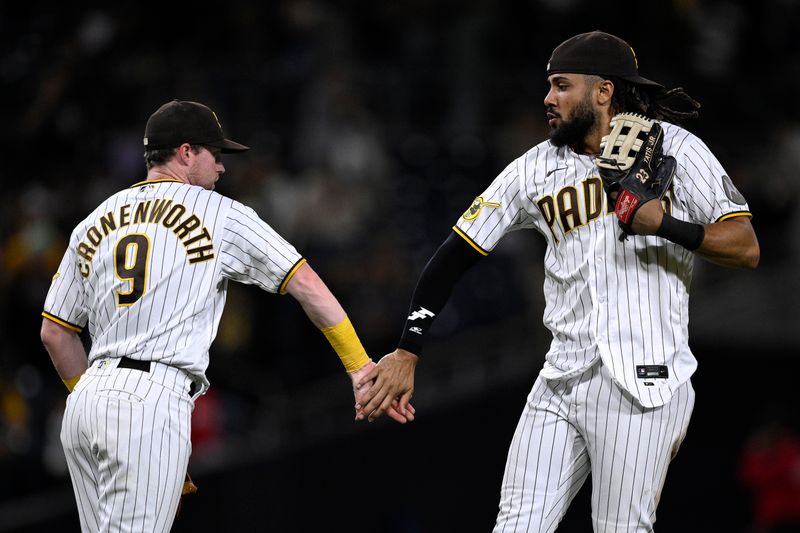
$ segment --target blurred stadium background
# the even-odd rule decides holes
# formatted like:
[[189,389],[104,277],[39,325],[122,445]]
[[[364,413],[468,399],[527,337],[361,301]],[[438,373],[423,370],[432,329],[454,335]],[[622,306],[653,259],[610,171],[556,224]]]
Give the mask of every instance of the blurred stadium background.
[[[117,3],[86,9],[72,3],[5,2],[0,5],[0,107],[3,116],[0,215],[0,532],[78,531],[77,515],[57,435],[66,393],[38,338],[43,300],[72,228],[102,199],[144,177],[142,134],[147,117],[163,102],[175,98],[203,101],[218,112],[227,135],[253,147],[246,156],[228,159],[218,190],[252,206],[304,254],[346,307],[366,347],[376,359],[394,348],[418,272],[470,202],[509,161],[546,137],[544,66],[554,46],[575,33],[599,29],[622,36],[636,49],[642,74],[670,86],[682,86],[703,104],[701,119],[688,124],[716,153],[750,203],[762,249],[761,267],[754,272],[724,270],[698,260],[692,289],[691,344],[701,365],[694,380],[698,403],[688,436],[669,473],[657,524],[662,532],[800,531],[800,453],[797,378],[800,373],[800,179],[800,47],[795,35],[800,19],[800,4],[793,0],[750,2],[684,0],[610,3],[584,0],[392,2],[279,0],[259,4],[232,0],[220,5]],[[417,372],[417,422],[404,428],[386,421],[357,424],[352,420],[352,394],[337,358],[294,301],[233,283],[208,374],[214,388],[198,402],[194,416],[194,451],[189,468],[201,491],[187,502],[174,531],[231,531],[474,532],[492,530],[507,446],[550,339],[542,326],[542,240],[530,231],[509,238],[463,279],[436,325]],[[559,531],[590,531],[589,502],[584,489]]]

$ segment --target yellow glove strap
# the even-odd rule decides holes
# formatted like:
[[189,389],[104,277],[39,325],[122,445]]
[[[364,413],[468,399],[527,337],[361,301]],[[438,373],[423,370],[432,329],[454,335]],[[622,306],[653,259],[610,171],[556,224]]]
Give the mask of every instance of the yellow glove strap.
[[333,326],[320,329],[341,360],[348,372],[356,371],[370,360],[358,337],[348,317],[346,316],[339,324]]
[[62,379],[63,382],[66,386],[69,392],[71,393],[83,374],[84,373],[81,373],[74,377],[69,379]]

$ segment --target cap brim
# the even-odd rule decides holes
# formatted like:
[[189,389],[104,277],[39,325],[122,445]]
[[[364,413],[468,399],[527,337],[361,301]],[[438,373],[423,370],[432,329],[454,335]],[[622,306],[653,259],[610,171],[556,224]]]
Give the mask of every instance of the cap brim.
[[655,87],[664,88],[663,85],[656,82],[640,76],[631,76],[622,78],[627,81],[641,85],[651,86]]
[[221,149],[222,153],[237,153],[246,151],[251,148],[228,139],[222,139],[221,141],[212,143],[204,143]]

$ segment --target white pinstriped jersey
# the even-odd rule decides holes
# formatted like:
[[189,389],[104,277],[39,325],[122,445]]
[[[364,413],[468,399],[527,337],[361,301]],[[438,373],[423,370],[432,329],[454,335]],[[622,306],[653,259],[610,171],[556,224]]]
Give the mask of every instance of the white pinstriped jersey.
[[183,369],[209,385],[205,376],[209,348],[216,334],[226,298],[228,280],[256,285],[269,292],[282,292],[291,276],[304,261],[292,245],[282,238],[249,207],[217,193],[171,179],[145,181],[111,196],[76,227],[45,301],[44,316],[78,332],[88,323],[92,346],[89,356],[90,363],[101,357],[128,357],[132,359],[157,361]]
[[[663,238],[652,236],[633,236],[622,242],[613,205],[607,202],[593,156],[576,154],[566,147],[556,148],[545,140],[511,163],[490,185],[459,220],[453,229],[484,254],[492,250],[506,233],[525,228],[537,229],[546,239],[544,295],[546,300],[543,321],[554,337],[541,373],[546,379],[576,375],[600,356],[616,381],[648,408],[665,404],[680,385],[689,379],[698,365],[688,345],[688,302],[693,264],[693,253]],[[678,165],[672,187],[663,201],[666,211],[681,220],[705,224],[737,216],[751,216],[745,200],[737,191],[718,160],[698,137],[675,125],[664,122],[664,153],[676,157]],[[663,371],[656,366],[666,366],[668,376],[663,378]]]

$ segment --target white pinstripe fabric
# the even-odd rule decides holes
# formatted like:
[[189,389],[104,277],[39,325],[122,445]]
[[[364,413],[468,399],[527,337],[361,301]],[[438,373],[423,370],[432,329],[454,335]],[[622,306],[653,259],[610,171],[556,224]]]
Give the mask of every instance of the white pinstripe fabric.
[[[507,233],[521,229],[535,229],[546,238],[544,295],[546,303],[543,319],[553,338],[542,374],[548,378],[566,377],[582,371],[599,356],[619,382],[644,405],[652,407],[664,404],[678,387],[690,378],[698,365],[688,345],[688,303],[694,255],[681,246],[656,236],[633,236],[622,242],[613,206],[608,205],[593,156],[575,154],[566,147],[556,148],[546,140],[507,166],[480,196],[499,207],[483,207],[475,217],[461,217],[455,226],[484,251],[491,251]],[[725,170],[701,140],[686,130],[664,122],[664,152],[677,158],[678,166],[671,191],[667,195],[674,218],[703,224],[714,222],[727,215],[750,212],[746,203],[735,203],[725,191]],[[670,377],[644,380],[637,376],[636,365],[666,365]],[[553,216],[550,224],[541,203],[549,200],[565,209]]]
[[195,403],[188,393],[192,379],[182,370],[160,363],[151,363],[151,372],[116,367],[120,359],[99,359],[92,364],[69,396],[62,425],[61,437],[77,502],[82,531],[95,533],[150,532],[168,532],[172,527],[191,450],[191,413]]
[[[249,207],[215,192],[180,182],[147,183],[121,191],[108,199],[74,229],[68,248],[46,298],[44,311],[69,323],[82,327],[88,323],[93,346],[89,358],[128,356],[135,359],[161,361],[187,370],[208,386],[205,374],[208,364],[208,350],[215,337],[224,306],[228,280],[255,285],[268,292],[276,292],[289,271],[301,258],[296,249],[279,235]],[[136,213],[137,206],[158,200],[186,206],[186,212],[180,220],[196,215],[204,224],[189,234],[190,238],[204,227],[208,230],[213,246],[214,257],[204,262],[188,263],[187,248],[172,230],[159,223],[132,223],[112,231],[102,239],[90,264],[92,273],[85,279],[81,274],[78,246],[103,215],[114,213],[119,227],[121,206],[130,205],[129,213]],[[116,293],[130,290],[129,282],[119,278],[115,271],[115,247],[120,238],[129,234],[147,234],[150,245],[147,285],[143,295],[131,306],[118,306]]]
[[[592,505],[595,531],[651,531],[658,499],[670,459],[683,437],[695,398],[689,380],[698,365],[688,343],[689,292],[695,255],[679,245],[655,236],[634,236],[620,242],[620,230],[592,156],[576,154],[566,147],[556,148],[547,141],[536,146],[507,166],[456,224],[456,229],[482,251],[489,253],[507,233],[521,229],[535,229],[546,239],[543,322],[552,334],[551,346],[518,426],[508,455],[496,532],[553,532],[581,484],[591,471],[593,478]],[[731,216],[749,216],[749,208],[728,179],[722,166],[702,141],[686,130],[664,122],[664,152],[677,159],[677,170],[664,204],[676,219],[706,224]]]
[[542,533],[555,531],[570,503],[592,470],[592,518],[595,533],[651,532],[668,465],[685,436],[694,403],[694,392],[689,381],[681,385],[666,405],[653,408],[644,407],[616,383],[606,367],[599,361],[575,377],[555,379],[537,378],[524,409],[510,447],[501,490],[500,508],[494,533]]

